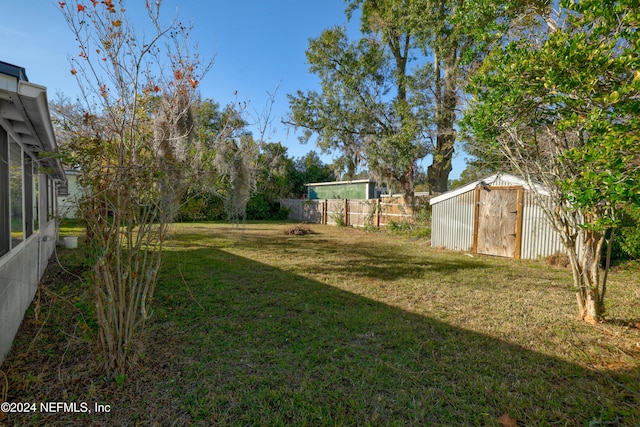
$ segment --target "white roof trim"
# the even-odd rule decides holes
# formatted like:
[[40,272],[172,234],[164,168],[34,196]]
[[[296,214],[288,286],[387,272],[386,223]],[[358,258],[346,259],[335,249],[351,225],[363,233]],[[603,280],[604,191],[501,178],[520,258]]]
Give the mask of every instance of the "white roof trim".
[[540,184],[536,183],[532,186],[524,179],[513,175],[498,173],[476,181],[456,189],[434,197],[430,199],[430,206],[457,196],[464,193],[475,190],[476,187],[482,182],[488,185],[491,185],[500,178],[503,181],[507,181],[510,185],[521,186],[542,195],[548,196],[549,194],[548,190]]
[[52,157],[43,157],[38,154],[55,152],[57,148],[56,138],[51,119],[47,98],[46,87],[32,83],[0,72],[0,124],[17,143],[43,166],[50,167],[54,178],[64,181],[66,179],[59,159]]
[[30,121],[41,144],[45,151],[53,151],[57,149],[57,145],[49,111],[46,89],[45,87],[24,81],[19,81],[18,90],[18,95],[23,108]]
[[373,183],[374,181],[366,179],[362,179],[364,180],[343,181],[326,182],[314,183],[310,183],[304,185],[306,186],[318,186],[339,185],[353,184],[366,183]]

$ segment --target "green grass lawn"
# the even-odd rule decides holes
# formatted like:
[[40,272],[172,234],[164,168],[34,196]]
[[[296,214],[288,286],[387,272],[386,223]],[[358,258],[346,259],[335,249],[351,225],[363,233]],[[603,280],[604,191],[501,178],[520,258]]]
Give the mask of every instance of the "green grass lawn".
[[[112,405],[109,414],[13,414],[4,420],[9,424],[80,424],[91,422],[106,425],[373,425],[499,425],[498,418],[507,413],[521,425],[640,425],[640,276],[637,269],[620,269],[610,274],[608,321],[592,327],[577,321],[570,271],[534,262],[485,257],[435,250],[423,239],[339,227],[308,225],[316,233],[297,237],[283,234],[290,224],[175,224],[155,296],[154,312],[139,369],[118,383],[94,374],[91,348],[80,320],[91,312],[91,289],[74,278],[82,272],[82,250],[59,250],[59,257],[67,271],[52,263],[49,269],[45,288],[28,314],[12,352],[1,368],[7,376],[9,401],[67,401],[98,402]],[[62,229],[63,234],[76,234],[78,229]]]

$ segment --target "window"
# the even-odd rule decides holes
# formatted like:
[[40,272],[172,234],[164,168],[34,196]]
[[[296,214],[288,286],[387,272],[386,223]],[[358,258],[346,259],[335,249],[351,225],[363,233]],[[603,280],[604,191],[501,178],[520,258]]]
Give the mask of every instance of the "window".
[[62,182],[58,184],[57,191],[57,195],[61,197],[65,197],[69,195],[68,185],[68,181],[66,182]]
[[33,166],[33,227],[34,231],[39,231],[39,180],[40,178],[38,172],[38,166],[34,161]]
[[33,204],[33,161],[28,155],[24,154],[23,175],[24,173],[24,226],[25,238],[29,237],[33,234],[34,228],[33,211],[34,213]]
[[0,256],[6,254],[11,249],[11,216],[9,190],[9,150],[8,135],[6,131],[0,127]]
[[52,220],[55,216],[55,193],[56,195],[55,182],[47,175],[47,190],[46,188],[47,196],[47,220]]
[[16,142],[11,142],[9,149],[10,186],[11,232],[11,247],[15,247],[24,240],[23,189],[23,155],[21,147]]

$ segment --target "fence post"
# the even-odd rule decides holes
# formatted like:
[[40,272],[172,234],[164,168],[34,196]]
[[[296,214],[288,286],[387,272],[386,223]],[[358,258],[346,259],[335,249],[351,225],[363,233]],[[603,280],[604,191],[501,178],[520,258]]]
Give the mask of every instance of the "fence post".
[[380,227],[381,206],[381,198],[378,198],[376,202],[376,227]]
[[350,200],[346,199],[344,201],[344,223],[345,225],[349,225],[349,201]]
[[323,202],[322,209],[322,224],[326,225],[327,223],[327,216],[328,204],[328,200],[325,199]]

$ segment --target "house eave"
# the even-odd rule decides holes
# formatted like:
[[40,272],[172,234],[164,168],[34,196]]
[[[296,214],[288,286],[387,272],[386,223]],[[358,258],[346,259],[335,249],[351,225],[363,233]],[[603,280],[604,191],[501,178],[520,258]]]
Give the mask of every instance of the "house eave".
[[7,132],[23,149],[27,153],[43,167],[49,169],[49,174],[55,179],[66,180],[60,160],[50,155],[58,150],[57,144],[49,111],[46,87],[29,82],[20,78],[24,73],[17,74],[13,73],[7,74],[0,72],[0,124]]

